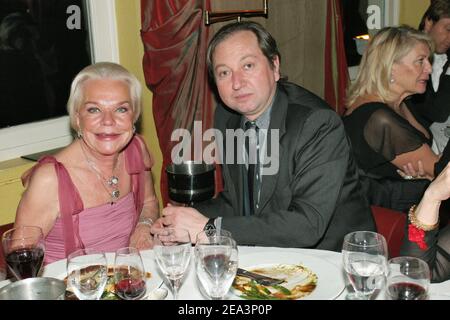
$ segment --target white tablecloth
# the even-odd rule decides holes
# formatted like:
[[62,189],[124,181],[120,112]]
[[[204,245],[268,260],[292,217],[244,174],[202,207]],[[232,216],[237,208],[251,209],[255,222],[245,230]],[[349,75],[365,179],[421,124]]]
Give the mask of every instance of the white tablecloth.
[[[288,253],[312,256],[317,259],[321,259],[335,265],[340,272],[336,275],[336,281],[347,281],[342,270],[342,262],[341,253],[331,251],[310,249],[283,248],[267,247],[255,247],[239,246],[239,251],[240,259],[248,255],[256,253],[275,252],[284,254]],[[184,279],[179,292],[179,299],[188,300],[202,300],[206,297],[201,293],[199,284],[195,272],[193,257],[192,257],[189,269]],[[152,287],[156,287],[161,284],[163,277],[154,260],[153,250],[147,250],[141,252],[147,272],[148,271],[154,274]],[[436,284],[431,284],[429,291],[431,300],[450,300],[450,280],[445,282]],[[64,261],[60,261],[46,267],[47,270],[58,269],[59,273],[63,272],[65,263]],[[337,299],[345,299],[348,285],[337,297]],[[384,299],[384,295],[382,292],[372,298],[374,299]],[[109,253],[107,256],[110,264],[113,264],[113,254]],[[9,284],[9,280],[0,281],[0,287]],[[236,296],[229,294],[226,299],[234,299]],[[168,288],[168,282],[167,281],[162,285]],[[172,299],[170,292],[167,299]],[[45,271],[44,268],[44,275],[47,275]],[[59,268],[54,268],[56,266]]]
[[[336,280],[339,277],[344,280],[347,285],[340,295],[335,299],[344,300],[348,292],[347,288],[351,288],[344,274],[342,267],[342,260],[341,253],[332,251],[309,249],[286,248],[268,247],[255,247],[239,246],[239,253],[240,257],[243,255],[260,252],[283,252],[295,254],[296,253],[312,256],[326,261],[332,263],[337,266],[341,273],[336,275]],[[206,299],[201,293],[199,287],[200,286],[196,278],[193,262],[192,260],[189,272],[184,280],[179,292],[179,299],[193,300]],[[430,296],[430,300],[450,300],[450,280],[437,284],[431,284],[429,290]],[[372,296],[372,299],[383,300],[385,295],[381,292]],[[234,299],[232,295],[228,295],[228,298]],[[170,292],[168,299],[172,298]],[[168,288],[167,283],[165,283],[167,289]]]

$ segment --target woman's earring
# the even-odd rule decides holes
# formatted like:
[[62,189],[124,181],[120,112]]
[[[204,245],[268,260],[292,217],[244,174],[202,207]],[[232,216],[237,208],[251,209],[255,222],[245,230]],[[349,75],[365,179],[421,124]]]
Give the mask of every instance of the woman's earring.
[[134,124],[132,130],[134,135],[135,131],[136,133],[136,128]]
[[388,81],[392,84],[396,81],[394,80],[396,79],[392,78]]
[[83,137],[83,136],[80,130],[78,130],[77,133],[77,138],[80,139]]

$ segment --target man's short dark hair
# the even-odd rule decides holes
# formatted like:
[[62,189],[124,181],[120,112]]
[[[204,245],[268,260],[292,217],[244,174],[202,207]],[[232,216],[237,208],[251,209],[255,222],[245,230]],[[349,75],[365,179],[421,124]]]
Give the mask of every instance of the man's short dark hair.
[[440,19],[445,18],[449,18],[450,16],[450,0],[432,0],[420,23],[419,28],[419,30],[423,31],[425,26],[425,20],[428,19],[432,20],[435,23],[439,21]]
[[272,68],[274,68],[274,60],[276,57],[281,58],[275,39],[271,35],[263,26],[258,23],[251,21],[244,21],[242,22],[237,22],[225,25],[215,34],[209,44],[207,52],[207,64],[208,72],[211,82],[215,84],[214,74],[214,70],[212,58],[216,48],[219,44],[235,33],[242,31],[250,31],[254,33],[256,37],[260,48],[264,55],[268,60]]

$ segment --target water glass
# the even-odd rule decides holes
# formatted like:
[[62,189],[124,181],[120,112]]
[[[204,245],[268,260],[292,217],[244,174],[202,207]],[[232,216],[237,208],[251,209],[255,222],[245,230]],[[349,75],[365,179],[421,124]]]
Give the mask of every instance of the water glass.
[[388,263],[389,269],[389,273],[387,279],[386,295],[387,299],[396,300],[424,300],[428,299],[428,290],[430,283],[430,270],[428,264],[424,261],[415,257],[404,256],[390,259]]
[[107,271],[108,269],[107,260],[104,252],[94,249],[80,249],[70,254],[67,259],[68,287],[72,289],[79,300],[99,300],[103,293],[108,279]]
[[375,232],[367,231],[356,231],[346,235],[344,239],[342,251],[344,269],[351,284],[355,292],[348,294],[346,298],[350,300],[368,300],[376,290],[380,290],[384,287],[387,270],[387,258],[388,252],[385,237]]
[[114,270],[115,292],[121,299],[128,300],[135,300],[140,298],[146,293],[145,271],[142,259],[138,249],[131,247],[125,247],[117,250],[115,254]]
[[223,229],[213,229],[209,230],[206,230],[202,231],[196,235],[196,243],[201,239],[207,239],[208,237],[215,236],[223,236],[228,237],[234,240],[230,231]]
[[214,300],[224,299],[230,288],[236,275],[238,264],[238,252],[236,243],[232,238],[218,235],[206,236],[208,237],[201,236],[196,239],[198,239],[195,247],[196,259],[196,268],[198,279],[209,297]]
[[165,228],[154,236],[154,246],[153,248],[158,265],[165,276],[169,281],[171,285],[174,300],[178,300],[178,292],[181,285],[181,281],[190,262],[191,250],[191,239],[188,231],[184,229],[172,228]]
[[5,255],[5,260],[11,273],[19,280],[37,276],[42,266],[44,259],[45,248],[42,228],[35,226],[21,226],[9,230],[4,233],[2,237],[2,241],[3,251]]

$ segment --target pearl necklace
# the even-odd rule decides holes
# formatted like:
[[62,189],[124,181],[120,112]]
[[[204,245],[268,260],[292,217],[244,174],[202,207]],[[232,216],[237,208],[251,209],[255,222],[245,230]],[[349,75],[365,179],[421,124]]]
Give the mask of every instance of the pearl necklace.
[[[119,179],[114,173],[115,170],[118,163],[118,157],[112,169],[112,174],[109,178],[105,178],[99,169],[98,169],[93,160],[89,159],[83,146],[84,141],[80,141],[80,145],[83,153],[85,157],[87,163],[90,169],[95,173],[101,184],[105,190],[111,198],[110,204],[113,205],[120,196],[120,192],[118,188]],[[111,190],[107,189],[111,187]]]

